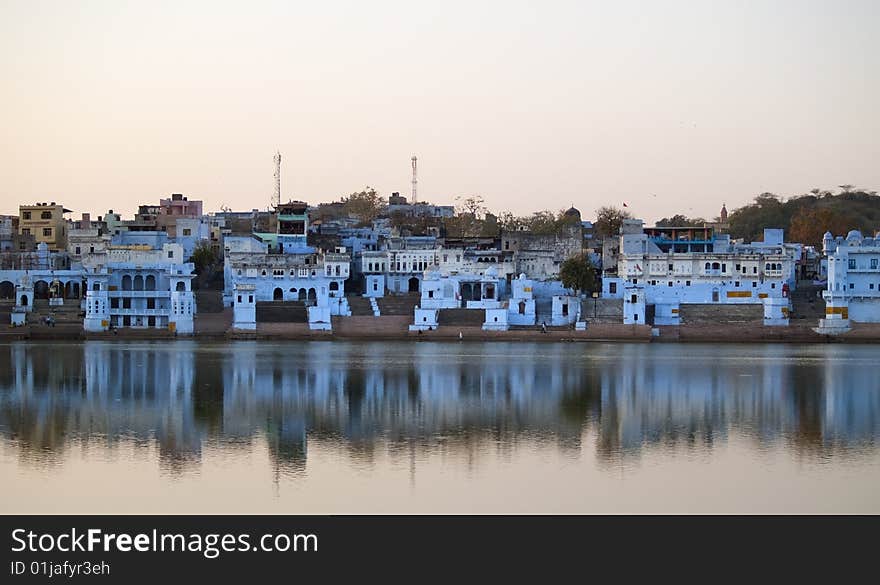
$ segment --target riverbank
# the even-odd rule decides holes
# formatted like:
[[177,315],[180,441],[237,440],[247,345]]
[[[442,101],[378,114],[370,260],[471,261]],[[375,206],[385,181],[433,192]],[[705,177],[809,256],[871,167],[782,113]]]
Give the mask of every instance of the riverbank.
[[652,327],[646,325],[592,324],[582,331],[567,328],[551,328],[544,332],[536,327],[513,328],[507,331],[485,331],[475,326],[441,326],[433,331],[408,331],[408,319],[378,317],[369,319],[369,323],[334,323],[334,331],[313,331],[304,323],[261,323],[254,332],[234,330],[218,320],[208,323],[203,322],[192,336],[178,335],[164,329],[121,329],[108,332],[90,333],[71,325],[53,327],[42,324],[3,329],[0,333],[0,340],[157,340],[183,338],[210,340],[290,340],[327,341],[338,340],[455,341],[459,339],[473,341],[582,342],[600,341],[613,342],[696,343],[739,343],[746,342],[807,343],[880,343],[880,324],[855,324],[849,333],[832,337],[815,333],[809,323],[798,323],[785,327],[766,327],[759,323],[702,324]]

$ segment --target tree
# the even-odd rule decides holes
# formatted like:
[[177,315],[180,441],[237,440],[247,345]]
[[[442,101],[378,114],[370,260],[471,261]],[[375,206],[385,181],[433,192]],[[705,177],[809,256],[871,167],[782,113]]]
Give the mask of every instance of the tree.
[[596,271],[588,257],[584,254],[580,254],[569,258],[564,261],[560,268],[559,277],[563,285],[567,288],[572,289],[577,293],[583,292],[590,293],[597,291]]
[[707,222],[702,218],[688,218],[687,216],[680,214],[676,214],[669,218],[663,218],[657,221],[655,225],[658,227],[701,227]]
[[189,261],[194,262],[196,274],[201,274],[205,269],[214,265],[218,259],[214,251],[209,242],[203,240],[198,243]]
[[470,215],[476,220],[481,219],[487,211],[483,197],[479,195],[475,195],[462,199],[461,196],[456,197],[456,201],[461,201],[456,207],[456,212],[460,215]]
[[379,216],[387,202],[379,195],[375,189],[368,186],[363,191],[353,193],[348,196],[341,199],[344,211],[347,215],[355,217],[365,224],[369,223],[374,219]]
[[845,215],[828,208],[820,209],[811,209],[803,208],[793,217],[789,230],[789,241],[797,242],[821,248],[824,234],[827,230],[836,235],[846,234],[853,224],[851,219]]
[[615,207],[603,206],[596,211],[597,218],[593,225],[593,231],[595,236],[599,238],[612,237],[619,234],[622,223],[624,219],[631,219],[632,215],[627,211]]

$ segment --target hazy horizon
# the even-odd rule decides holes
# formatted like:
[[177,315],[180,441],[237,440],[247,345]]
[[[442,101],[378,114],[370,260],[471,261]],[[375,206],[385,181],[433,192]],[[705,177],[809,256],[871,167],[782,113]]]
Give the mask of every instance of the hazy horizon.
[[110,208],[129,217],[140,203],[154,203],[174,192],[205,201],[205,210],[266,208],[272,193],[273,154],[282,151],[282,196],[314,203],[333,200],[369,185],[386,197],[393,191],[410,196],[410,156],[419,156],[419,199],[452,205],[456,196],[482,195],[491,211],[527,212],[576,206],[588,220],[601,205],[622,205],[649,222],[676,213],[713,218],[724,202],[732,210],[766,191],[788,196],[844,184],[880,189],[880,116],[874,103],[880,87],[880,53],[873,38],[880,19],[880,3],[871,1],[663,2],[450,2],[420,5],[402,2],[310,4],[265,1],[253,5],[225,2],[24,2],[0,1],[0,68],[6,85],[0,94],[2,213],[17,213],[19,204],[54,200],[75,211],[102,215]]

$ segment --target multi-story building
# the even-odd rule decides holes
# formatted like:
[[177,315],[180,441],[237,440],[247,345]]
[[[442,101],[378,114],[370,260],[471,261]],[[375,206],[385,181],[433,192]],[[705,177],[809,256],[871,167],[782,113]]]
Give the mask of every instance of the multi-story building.
[[823,239],[823,250],[827,260],[827,289],[822,293],[827,305],[825,318],[821,319],[817,331],[824,334],[836,334],[848,331],[851,327],[851,322],[860,323],[880,323],[880,235],[866,239],[858,230],[852,230],[844,237],[834,237],[830,232],[826,232]]
[[85,316],[84,325],[85,331],[105,331],[111,328],[149,328],[166,329],[179,334],[192,334],[194,327],[195,301],[191,282],[194,277],[194,264],[184,262],[183,249],[179,244],[167,243],[157,250],[145,245],[111,246],[102,253],[89,254],[82,259],[86,282]]
[[34,237],[36,243],[45,243],[51,252],[65,251],[67,246],[67,223],[63,215],[71,212],[62,205],[52,202],[50,203],[37,203],[33,205],[23,205],[19,207],[19,222],[18,229],[20,235],[29,235]]
[[[225,237],[224,248],[224,303],[235,308],[240,291],[247,290],[247,307],[240,307],[249,313],[257,302],[302,302],[308,309],[308,321],[311,329],[330,329],[330,316],[351,314],[344,293],[344,284],[350,275],[350,256],[343,246],[327,254],[307,245],[306,236],[308,229],[307,203],[289,202],[276,208],[277,217],[273,223],[278,227],[275,233],[260,232],[251,237]],[[241,322],[240,316],[236,316],[236,323]]]
[[[765,325],[787,325],[790,305],[789,294],[794,285],[796,247],[784,244],[782,230],[765,230],[764,241],[750,244],[731,241],[728,235],[716,236],[705,228],[697,228],[699,235],[690,230],[677,237],[665,229],[658,231],[654,228],[647,230],[626,229],[620,237],[615,271],[606,270],[602,285],[602,296],[606,298],[621,298],[633,307],[624,307],[625,320],[636,323],[644,321],[654,311],[654,323],[660,325],[679,325],[685,312],[704,314],[721,322],[729,312],[738,319],[762,318]],[[735,310],[734,306],[751,306],[754,310],[745,309]]]

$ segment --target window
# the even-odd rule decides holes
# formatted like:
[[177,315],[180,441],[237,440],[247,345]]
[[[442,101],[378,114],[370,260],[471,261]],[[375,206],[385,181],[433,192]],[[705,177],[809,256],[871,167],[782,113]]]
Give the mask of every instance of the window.
[[685,286],[691,286],[691,281],[689,280],[687,280],[685,284],[687,285]]
[[639,279],[635,278],[631,280],[633,284],[638,284],[638,280]]
[[249,295],[248,300],[249,303],[253,303],[253,295]]
[[167,257],[170,259],[173,259],[174,255],[173,251],[171,250],[170,249],[167,253]]
[[79,246],[78,245],[75,249],[75,254],[79,255],[80,253],[81,255],[81,250]]
[[113,309],[118,309],[119,307],[119,299],[114,297],[110,299],[110,307]]
[[757,282],[755,281],[752,282],[752,287],[755,288],[757,287]]
[[739,281],[735,281],[734,285],[737,289],[738,288],[740,287],[740,283]]
[[189,228],[184,228],[183,231],[183,236],[191,236],[191,229]]
[[22,231],[22,235],[30,235],[31,233],[30,228],[23,228]]
[[238,295],[237,297],[237,301],[240,305],[242,302],[242,295]]
[[673,286],[673,282],[671,281],[668,282],[668,287],[672,287]]
[[31,220],[31,212],[27,211],[25,211],[24,213],[23,211],[22,218],[24,220]]
[[155,309],[155,298],[148,298],[147,301],[147,309]]
[[771,283],[771,289],[775,289],[775,283]]
[[130,309],[131,307],[131,298],[123,298],[123,309]]
[[668,271],[671,272],[673,271],[673,264],[668,264]]
[[854,258],[850,258],[848,261],[848,268],[851,270],[856,268],[856,261]]
[[741,265],[739,264],[735,264],[735,271],[739,272],[741,269]]
[[52,219],[52,213],[49,211],[45,211],[41,212],[41,219],[48,220],[48,219]]
[[876,258],[872,258],[870,261],[870,268],[873,269],[877,269],[878,267],[878,259]]
[[617,287],[615,282],[611,282],[610,284],[609,282],[609,294],[616,294],[616,289]]
[[757,272],[757,266],[754,266],[753,269],[753,274],[756,274]]
[[854,283],[849,283],[849,287],[851,290],[854,289]]
[[726,273],[726,262],[725,264],[721,264],[721,271],[722,273]]
[[631,303],[635,303],[634,304],[638,302],[638,298],[636,294],[632,294],[634,295],[631,295]]
[[42,233],[44,237],[51,237],[52,235],[52,228],[43,228]]

